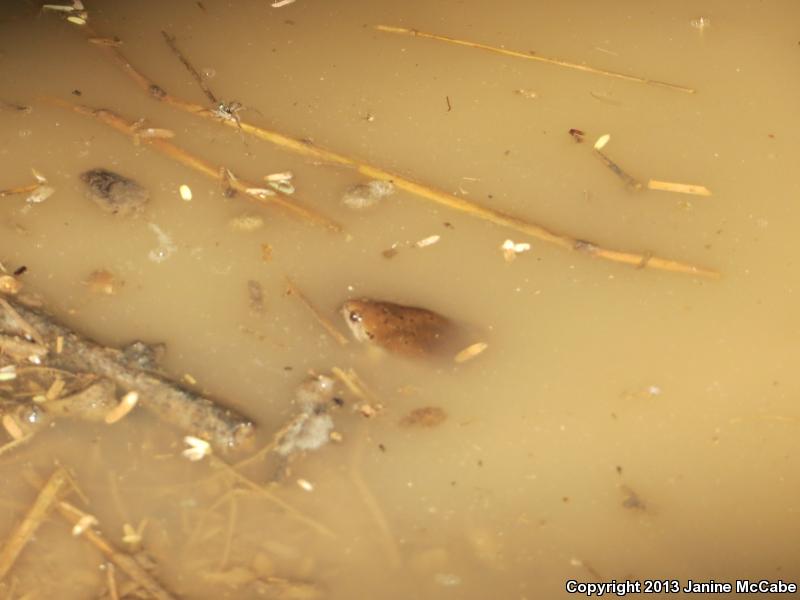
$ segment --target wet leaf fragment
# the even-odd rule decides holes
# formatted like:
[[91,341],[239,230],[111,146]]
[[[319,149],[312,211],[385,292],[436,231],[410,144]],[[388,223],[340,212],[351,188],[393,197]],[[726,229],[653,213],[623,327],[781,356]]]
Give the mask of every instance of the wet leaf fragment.
[[447,414],[442,408],[430,406],[414,409],[400,420],[400,425],[404,427],[419,427],[430,428],[435,427],[443,423],[447,419]]

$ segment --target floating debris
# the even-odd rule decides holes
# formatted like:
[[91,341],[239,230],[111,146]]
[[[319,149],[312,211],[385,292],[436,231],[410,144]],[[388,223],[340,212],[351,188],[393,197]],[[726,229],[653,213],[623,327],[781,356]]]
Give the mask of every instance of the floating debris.
[[71,481],[64,467],[57,467],[46,483],[40,490],[35,501],[30,507],[22,520],[8,536],[0,551],[0,581],[4,580],[13,567],[19,555],[36,533],[39,527],[45,520],[53,505],[57,504],[63,489]]
[[103,168],[98,168],[86,171],[80,174],[80,179],[87,185],[89,198],[105,212],[123,217],[130,216],[140,213],[144,208],[150,197],[149,192],[135,181],[119,174]]
[[48,402],[52,402],[58,399],[67,384],[60,376],[56,378],[48,389],[44,399]]
[[298,289],[292,281],[287,276],[286,280],[287,288],[287,294],[296,297],[311,314],[324,330],[336,341],[342,346],[347,345],[349,341],[346,336],[341,333],[330,321],[305,295],[302,291]]
[[187,202],[191,201],[193,196],[191,188],[187,184],[182,184],[179,188],[179,192],[180,196],[183,200]]
[[454,358],[454,362],[459,363],[467,362],[482,353],[488,348],[488,344],[484,342],[478,342],[468,346],[459,352]]
[[435,582],[440,585],[446,587],[452,587],[460,585],[462,582],[461,578],[458,575],[449,573],[437,573],[434,578]]
[[441,407],[425,407],[415,409],[400,420],[400,425],[404,427],[419,427],[430,428],[438,426],[447,419],[447,414]]
[[613,105],[619,106],[623,103],[611,97],[608,93],[604,92],[600,92],[590,91],[589,95],[597,100]]
[[177,249],[170,236],[165,233],[159,226],[153,223],[148,223],[148,228],[156,234],[158,241],[159,247],[150,251],[148,255],[149,260],[158,263],[160,263],[168,259]]
[[10,275],[0,275],[0,293],[11,295],[15,295],[22,289],[22,284],[19,279]]
[[294,193],[295,189],[291,181],[293,177],[293,172],[286,172],[276,173],[265,176],[264,178],[270,186],[279,192],[285,194],[290,195]]
[[184,436],[184,442],[189,446],[182,451],[182,455],[189,460],[193,462],[200,461],[211,453],[211,447],[208,442],[199,438],[192,436]]
[[162,29],[162,35],[170,49],[177,57],[197,83],[211,103],[213,105],[223,106],[210,89],[201,75],[177,46],[175,37]]
[[[309,142],[249,123],[244,129],[241,122],[221,120],[213,110],[168,94],[145,74],[134,68],[124,55],[115,49],[115,59],[121,69],[143,93],[153,97],[153,90],[157,90],[156,99],[196,116],[220,122],[226,126],[239,128],[245,133],[316,161],[339,164],[392,183],[401,189],[422,198],[492,223],[518,231],[570,251],[637,268],[647,268],[715,279],[721,276],[717,271],[647,253],[623,251],[605,247],[565,234],[556,233],[541,225],[470,202],[456,195],[445,192],[371,164],[326,149]],[[129,134],[130,121],[112,112],[52,99],[48,102],[94,118],[124,133]],[[188,165],[199,169],[217,179],[222,179],[215,169],[206,170],[209,164],[162,140],[157,149]],[[325,224],[330,230],[341,231],[340,225],[308,209],[300,207],[295,203],[272,198],[271,202],[299,214],[312,223]],[[379,26],[379,29],[415,36],[421,34],[417,30]],[[661,82],[641,80],[654,85],[665,85]],[[241,189],[256,186],[238,184]],[[682,91],[695,92],[683,87]]]
[[279,0],[273,3],[270,5],[274,8],[279,8],[293,3],[297,0]]
[[148,523],[146,519],[140,522],[138,529],[126,522],[123,526],[123,532],[122,541],[127,545],[135,547],[142,543],[144,529]]
[[113,424],[119,421],[130,413],[138,403],[139,399],[139,394],[134,391],[129,391],[122,399],[118,405],[106,414],[104,420],[106,424]]
[[625,183],[626,187],[637,192],[643,188],[643,184],[638,180],[626,172],[617,164],[601,151],[608,143],[610,139],[610,134],[604,134],[598,138],[593,147],[595,153],[607,167]]
[[597,139],[594,145],[594,149],[598,151],[605,147],[610,140],[610,134],[604,134]]
[[301,384],[296,391],[294,401],[300,408],[299,414],[286,426],[282,429],[275,446],[275,451],[282,456],[288,456],[298,452],[319,449],[330,441],[334,426],[333,420],[329,412],[335,393],[336,385],[333,379],[324,375],[320,375],[310,378]]
[[82,535],[86,530],[92,527],[99,525],[98,519],[92,515],[88,514],[84,514],[72,528],[71,533],[73,537],[78,537]]
[[26,202],[33,204],[37,204],[43,202],[55,193],[55,189],[49,186],[45,185],[40,185],[26,198]]
[[20,425],[14,417],[9,414],[5,414],[2,418],[2,425],[8,435],[14,440],[19,440],[24,438],[25,434]]
[[139,146],[143,140],[164,139],[168,139],[176,137],[174,131],[165,128],[147,127],[144,126],[144,119],[140,119],[131,125],[129,132],[133,139],[134,145]]
[[263,314],[265,311],[265,307],[263,287],[258,281],[252,280],[247,280],[247,288],[249,303],[249,307],[252,312],[258,314]]
[[312,492],[314,488],[313,484],[308,481],[305,479],[298,479],[297,482],[298,486],[302,489],[308,492]]
[[267,243],[263,243],[260,245],[261,251],[261,258],[263,262],[268,262],[272,259],[273,251],[272,246]]
[[435,427],[444,423],[447,419],[447,414],[443,409],[436,406],[427,406],[423,408],[416,408],[400,420],[400,424],[404,427]]
[[441,235],[432,235],[430,236],[418,241],[414,245],[418,248],[423,248],[432,245],[436,243],[441,239]]
[[12,102],[8,102],[0,99],[0,109],[11,110],[28,114],[32,112],[32,107]]
[[382,25],[376,25],[375,30],[391,33],[407,35],[414,37],[431,39],[508,56],[541,62],[553,65],[630,81],[640,83],[667,88],[691,94],[695,93],[694,89],[683,86],[632,75],[595,68],[584,64],[572,63],[557,59],[545,57],[535,53],[515,51],[500,47],[496,47],[481,43],[469,41],[403,27]]
[[503,242],[500,248],[503,252],[503,256],[506,262],[511,262],[516,259],[517,255],[530,250],[532,246],[528,243],[516,243],[512,240],[508,239]]
[[256,231],[264,226],[264,220],[261,216],[252,214],[244,214],[229,220],[228,225],[232,230],[246,232]]
[[623,484],[619,487],[624,497],[622,502],[622,506],[627,509],[641,511],[646,511],[647,507],[643,500],[638,495],[635,491],[628,486]]
[[66,20],[76,25],[82,26],[87,24],[88,18],[88,12],[85,10],[81,0],[73,0],[72,5],[64,5],[46,4],[42,6],[42,11],[49,11],[61,13],[65,16]]
[[373,180],[366,183],[358,184],[348,189],[342,197],[342,202],[348,207],[356,210],[360,210],[374,206],[384,198],[394,193],[395,187],[391,181],[383,180]]
[[16,367],[15,365],[6,365],[0,369],[0,382],[3,382],[15,380],[17,376]]
[[570,136],[572,136],[578,144],[582,142],[585,134],[582,130],[575,128],[570,128],[568,132]]
[[524,98],[531,99],[536,99],[538,96],[537,92],[527,89],[518,89],[513,91],[514,93]]
[[45,176],[38,172],[34,167],[30,169],[37,183],[30,185],[0,191],[0,197],[8,195],[27,193],[29,194],[26,199],[26,202],[33,204],[41,203],[54,194],[55,189],[48,185],[48,182]]
[[112,295],[116,294],[124,283],[116,278],[112,272],[104,269],[99,269],[91,272],[83,283],[87,286],[92,293],[108,295]]
[[712,24],[710,18],[703,16],[697,18],[690,21],[690,26],[695,29],[702,33]]
[[87,39],[88,42],[96,45],[110,47],[118,47],[122,45],[122,41],[115,36],[114,38],[102,37],[91,37]]

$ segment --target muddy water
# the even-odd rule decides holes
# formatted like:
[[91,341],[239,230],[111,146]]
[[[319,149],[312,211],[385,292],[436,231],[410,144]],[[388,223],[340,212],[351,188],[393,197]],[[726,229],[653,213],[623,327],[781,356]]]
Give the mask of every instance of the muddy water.
[[[140,410],[112,428],[64,422],[0,460],[3,541],[36,495],[20,474],[31,465],[44,477],[57,461],[71,468],[106,536],[123,548],[122,525],[146,522],[142,542],[165,586],[182,598],[258,598],[258,578],[276,598],[311,592],[270,578],[314,585],[325,598],[536,598],[563,595],[564,581],[663,578],[728,581],[743,578],[798,580],[798,400],[797,228],[796,130],[800,57],[796,3],[725,2],[504,4],[501,11],[479,2],[325,3],[305,0],[277,9],[264,2],[87,2],[92,25],[101,35],[117,35],[129,60],[171,93],[202,104],[203,93],[163,43],[161,29],[171,32],[220,98],[245,104],[241,118],[382,166],[455,194],[606,246],[673,258],[720,271],[719,281],[621,266],[557,248],[399,192],[374,209],[356,213],[339,202],[345,190],[365,180],[353,171],[318,163],[151,101],[75,27],[22,1],[0,7],[0,100],[33,106],[31,114],[0,110],[0,189],[30,183],[32,166],[45,175],[56,194],[32,207],[22,197],[0,198],[0,260],[11,269],[26,265],[23,283],[71,326],[110,345],[137,339],[166,342],[165,371],[192,375],[201,386],[256,420],[263,444],[291,417],[293,392],[308,371],[355,368],[385,408],[367,421],[347,407],[334,417],[342,440],[297,460],[269,493],[316,521],[313,527],[208,466],[181,458],[181,435]],[[337,309],[346,298],[365,296],[428,307],[470,327],[489,350],[464,365],[432,364],[373,353],[358,343],[340,347],[285,290],[286,275],[346,334]],[[250,180],[290,169],[299,200],[341,223],[346,233],[335,234],[221,192],[219,185],[89,118],[44,103],[49,96],[106,108],[174,131],[179,145]],[[107,588],[102,558],[56,518],[45,522],[0,588],[8,597],[96,598]],[[415,28],[696,88],[689,94],[372,30],[379,23]],[[124,220],[103,213],[85,196],[79,173],[100,166],[133,178],[152,192],[144,215]],[[613,136],[605,151],[634,176],[706,185],[713,197],[630,191],[591,153],[591,142],[606,132]],[[438,406],[448,418],[432,428],[399,425],[411,410]],[[114,295],[97,294],[83,282],[97,269],[109,270],[123,283]],[[273,479],[280,467],[273,458],[245,472],[260,485]],[[507,238],[533,247],[506,263],[499,245]],[[264,287],[264,313],[248,307],[249,280]],[[240,216],[261,216],[263,228],[241,232],[229,224]],[[172,243],[159,262],[156,226]],[[442,237],[432,247],[407,247],[434,234]],[[587,133],[582,145],[567,134],[571,127]],[[194,191],[190,203],[178,196],[181,183]],[[389,260],[381,253],[397,242],[400,250]],[[711,24],[702,30],[690,24],[702,16]]]

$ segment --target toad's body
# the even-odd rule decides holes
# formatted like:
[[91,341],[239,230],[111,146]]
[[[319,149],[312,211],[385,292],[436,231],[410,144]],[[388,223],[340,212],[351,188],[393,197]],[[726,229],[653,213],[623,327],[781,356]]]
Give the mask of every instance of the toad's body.
[[443,349],[453,327],[448,319],[432,311],[422,308],[402,305],[384,301],[365,299],[347,300],[342,306],[341,313],[356,339],[360,341],[368,341],[396,354],[415,357],[430,356]]

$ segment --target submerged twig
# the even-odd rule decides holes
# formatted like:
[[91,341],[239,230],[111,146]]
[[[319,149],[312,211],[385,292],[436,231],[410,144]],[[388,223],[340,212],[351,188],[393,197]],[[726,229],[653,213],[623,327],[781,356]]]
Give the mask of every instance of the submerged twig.
[[652,190],[680,193],[703,196],[712,196],[711,192],[706,186],[655,180],[651,179],[645,184],[635,178],[622,169],[619,165],[607,156],[602,150],[610,139],[610,134],[604,134],[598,138],[594,145],[593,150],[601,161],[615,174],[620,177],[628,188],[635,191],[639,191],[645,188]]
[[0,553],[0,581],[4,580],[23,548],[32,537],[52,506],[56,502],[64,487],[69,481],[68,475],[62,467],[58,467],[53,473],[47,482],[41,489],[36,499],[21,522],[14,531]]
[[210,463],[216,468],[220,469],[245,487],[257,493],[270,502],[281,508],[290,516],[299,522],[303,523],[310,527],[319,533],[331,537],[336,537],[335,533],[325,525],[313,519],[270,492],[263,486],[256,483],[241,473],[224,461],[211,456]]
[[[118,568],[134,581],[137,585],[145,590],[156,600],[176,600],[175,596],[169,592],[129,554],[118,550],[109,542],[105,538],[100,532],[87,528],[80,534],[87,540]],[[88,515],[73,505],[65,501],[61,501],[56,505],[59,512],[65,520],[74,526],[78,524],[81,520],[85,520]]]
[[638,180],[626,172],[615,162],[611,159],[599,149],[595,148],[594,151],[600,160],[616,175],[623,181],[626,187],[634,191],[638,191],[643,188],[643,184]]
[[363,467],[363,454],[366,431],[365,423],[363,421],[353,449],[350,463],[349,476],[351,482],[358,493],[362,502],[375,523],[380,541],[390,567],[396,569],[400,567],[402,562],[398,544],[387,519],[376,498],[365,481],[362,473]]
[[[714,278],[720,276],[716,271],[688,263],[646,254],[615,250],[565,234],[554,232],[542,226],[475,203],[392,172],[323,148],[306,141],[301,140],[236,119],[221,119],[218,112],[171,95],[135,68],[117,47],[97,47],[111,56],[137,85],[152,98],[184,111],[240,130],[257,138],[298,154],[331,164],[351,168],[371,179],[390,181],[398,188],[425,199],[471,215],[494,224],[512,229],[568,250],[576,251],[598,258],[639,268],[643,267]],[[150,143],[163,143],[163,140],[151,140]]]
[[163,30],[162,34],[168,46],[181,62],[190,74],[196,81],[206,96],[214,106],[218,104],[218,100],[210,89],[201,75],[177,46],[175,37]]
[[372,404],[380,404],[378,400],[357,373],[352,369],[345,371],[339,367],[333,367],[330,372],[338,379],[358,398],[364,402]]
[[[44,366],[57,368],[76,373],[91,373],[110,380],[125,390],[137,392],[141,398],[141,403],[165,421],[184,431],[208,440],[221,452],[244,449],[249,445],[254,435],[254,425],[245,417],[230,409],[224,408],[210,398],[192,391],[165,376],[146,370],[127,359],[124,353],[112,348],[105,347],[81,335],[61,324],[52,316],[40,309],[31,309],[10,298],[6,300],[16,313],[40,333],[46,350],[53,350],[61,337],[62,353],[49,351],[42,359]],[[18,321],[6,310],[0,310],[0,332],[16,331]]]
[[557,59],[545,57],[530,53],[525,53],[488,45],[402,27],[382,25],[376,25],[375,29],[379,31],[406,35],[436,40],[514,57],[537,61],[553,65],[595,74],[671,89],[691,94],[696,93],[694,89],[688,87],[637,76],[596,68],[581,64],[573,63]]
[[0,456],[1,456],[25,444],[30,441],[33,437],[34,433],[30,433],[21,438],[14,439],[4,445],[0,446]]
[[330,336],[342,346],[347,345],[349,340],[318,310],[294,284],[287,276],[286,281],[288,295],[295,296],[311,314],[315,319]]
[[[309,222],[324,226],[333,231],[340,231],[342,226],[314,210],[303,206],[292,200],[287,199],[278,189],[266,195],[257,184],[237,178],[230,178],[226,183],[231,187],[247,196],[250,201],[266,205],[275,205]],[[223,181],[222,173],[227,171],[192,154],[168,140],[157,137],[144,137],[138,139],[170,157],[218,181]],[[49,102],[95,119],[133,138],[137,135],[137,124],[109,110],[70,103],[63,100],[50,98]]]

